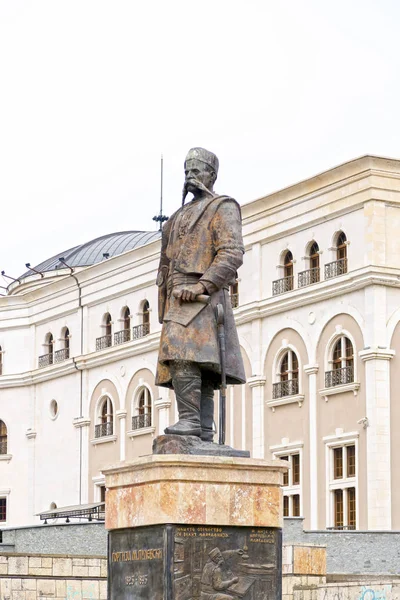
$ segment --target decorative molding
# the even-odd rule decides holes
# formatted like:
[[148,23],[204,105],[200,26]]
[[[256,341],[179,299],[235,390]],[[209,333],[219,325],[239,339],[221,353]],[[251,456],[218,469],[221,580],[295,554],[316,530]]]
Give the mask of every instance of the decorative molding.
[[309,364],[304,366],[304,370],[307,375],[317,374],[319,369],[319,365],[317,364],[313,365]]
[[290,451],[302,448],[304,447],[304,443],[302,442],[289,442],[286,444],[281,444],[270,446],[269,447],[270,451],[275,453],[279,452],[283,452],[287,450]]
[[247,379],[247,382],[250,388],[252,388],[260,386],[264,386],[266,382],[266,377],[261,375],[256,375]]
[[12,455],[10,454],[1,454],[0,457],[0,461],[5,461],[9,462],[12,458]]
[[367,348],[358,352],[359,356],[364,362],[371,360],[391,360],[395,355],[395,350],[390,349],[386,348],[381,348]]
[[355,439],[359,438],[359,432],[344,432],[340,433],[336,433],[335,435],[326,436],[322,438],[322,441],[327,445],[335,445],[338,443],[346,441],[355,441]]
[[91,442],[92,445],[96,445],[111,442],[116,442],[117,438],[117,436],[115,435],[108,435],[110,436],[105,436],[98,438],[92,439]]
[[73,420],[73,426],[76,428],[80,428],[89,427],[91,423],[91,420],[88,418],[82,417],[78,417]]
[[170,407],[171,405],[171,400],[169,399],[159,398],[154,400],[154,407],[158,409],[158,410],[171,408]]
[[148,427],[142,428],[135,430],[131,430],[127,432],[127,434],[129,438],[133,438],[142,435],[150,434],[153,435],[155,431],[155,427],[154,426],[152,427]]
[[266,405],[271,408],[274,413],[275,411],[275,407],[294,403],[297,403],[300,408],[304,402],[305,396],[303,395],[298,394],[298,395],[289,396],[277,399],[272,400],[268,400],[266,401]]
[[34,430],[29,428],[28,430],[27,428],[26,434],[25,434],[28,439],[35,439],[37,434],[38,433]]
[[115,414],[118,419],[123,419],[127,417],[127,410],[125,409],[119,409],[121,410],[117,410]]
[[330,396],[352,391],[355,397],[356,396],[360,387],[360,383],[354,382],[347,384],[339,385],[326,388],[319,390],[319,394],[324,398],[327,403],[328,397]]

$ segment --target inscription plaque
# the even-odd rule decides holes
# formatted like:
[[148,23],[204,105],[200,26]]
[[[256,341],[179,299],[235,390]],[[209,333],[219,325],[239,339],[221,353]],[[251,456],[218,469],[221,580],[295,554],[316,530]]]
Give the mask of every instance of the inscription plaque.
[[110,531],[109,536],[109,600],[141,599],[147,600],[281,600],[281,530],[274,528],[162,525]]

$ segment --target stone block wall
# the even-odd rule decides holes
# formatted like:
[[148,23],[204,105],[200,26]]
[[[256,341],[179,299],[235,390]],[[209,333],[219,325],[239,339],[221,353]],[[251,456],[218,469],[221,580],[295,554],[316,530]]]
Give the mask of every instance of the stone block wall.
[[327,574],[360,575],[396,575],[400,573],[400,531],[330,531],[326,530],[310,531],[303,531],[303,518],[284,518],[283,541],[285,545],[305,546],[310,545],[325,546],[327,559]]
[[43,555],[3,554],[0,558],[0,600],[107,600],[107,561],[104,557],[70,556],[47,556]]

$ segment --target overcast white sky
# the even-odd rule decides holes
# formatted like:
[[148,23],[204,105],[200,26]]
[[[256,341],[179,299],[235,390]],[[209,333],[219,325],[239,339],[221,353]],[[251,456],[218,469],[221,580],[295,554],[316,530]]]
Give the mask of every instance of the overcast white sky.
[[109,232],[128,230],[154,230],[152,218],[159,210],[160,153],[164,153],[164,191],[166,215],[180,206],[184,157],[189,147],[201,145],[217,153],[220,159],[220,174],[216,189],[244,203],[363,154],[371,153],[400,158],[400,2],[393,0],[185,0],[0,0],[0,268],[15,276],[25,271],[25,262],[36,264],[56,253]]

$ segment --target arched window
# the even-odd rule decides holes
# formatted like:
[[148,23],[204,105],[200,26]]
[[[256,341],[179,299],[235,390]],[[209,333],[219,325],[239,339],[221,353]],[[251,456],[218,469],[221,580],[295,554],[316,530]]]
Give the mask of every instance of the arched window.
[[334,342],[332,349],[330,361],[332,365],[332,370],[325,372],[325,383],[326,387],[332,387],[337,385],[341,385],[354,382],[354,351],[352,342],[347,336],[343,335]]
[[146,387],[142,387],[138,392],[136,396],[135,410],[136,414],[132,418],[132,430],[139,429],[152,426],[152,408],[151,395],[149,389]]
[[112,344],[112,319],[110,313],[106,313],[103,317],[103,321],[102,326],[104,330],[104,335],[96,339],[96,351],[99,350],[110,347]]
[[123,329],[126,330],[130,330],[130,311],[129,307],[126,307],[123,313]]
[[309,256],[310,260],[310,269],[318,269],[319,271],[320,262],[319,245],[315,242],[314,241],[310,248]]
[[287,350],[283,355],[279,363],[279,371],[277,375],[278,382],[273,385],[273,399],[276,399],[288,396],[299,394],[299,362],[296,353],[292,350]]
[[339,233],[337,240],[337,251],[336,249],[337,256],[337,260],[346,260],[347,258],[347,242],[346,235],[342,232]]
[[230,296],[232,307],[233,308],[235,308],[239,306],[239,288],[238,281],[234,281],[236,282],[230,286]]
[[303,271],[298,274],[298,287],[304,287],[316,283],[320,281],[320,257],[319,248],[318,244],[314,241],[309,247],[307,259],[308,259],[309,267],[307,270]]
[[130,341],[131,337],[130,332],[130,311],[129,307],[125,307],[122,311],[121,316],[121,320],[123,324],[123,329],[119,331],[114,333],[114,344],[118,345],[126,342]]
[[113,435],[113,406],[112,401],[110,397],[106,396],[102,400],[99,405],[99,409],[97,419],[97,423],[95,426],[95,438],[98,438]]
[[7,454],[7,428],[5,424],[1,419],[0,422],[0,454],[3,455]]
[[112,331],[112,319],[110,313],[107,313],[105,316],[105,333],[106,335],[111,337]]
[[281,278],[272,282],[272,288],[273,296],[277,295],[293,290],[294,286],[294,272],[293,268],[294,262],[292,252],[288,250],[281,257],[281,261],[280,269],[284,268],[283,269],[283,278]]
[[67,358],[69,357],[70,339],[70,333],[68,328],[67,326],[64,330],[63,341],[64,348],[67,352],[68,350],[68,356],[65,357]]
[[146,335],[150,333],[150,306],[148,301],[147,300],[143,303],[142,314],[143,334],[144,335]]
[[45,367],[53,364],[54,360],[54,339],[52,333],[50,332],[46,335],[44,344],[45,354],[39,357],[39,368]]
[[333,249],[336,256],[334,261],[329,263],[325,265],[325,279],[339,276],[348,272],[347,248],[348,243],[346,236],[343,232],[339,232],[336,237],[336,241]]
[[68,359],[70,355],[70,335],[68,327],[64,327],[61,333],[61,340],[62,348],[58,350],[54,353],[54,363],[58,363]]
[[288,250],[284,256],[284,277],[287,278],[291,278],[292,282],[291,284],[292,286],[290,289],[294,288],[293,287],[293,256],[291,252],[289,251]]

